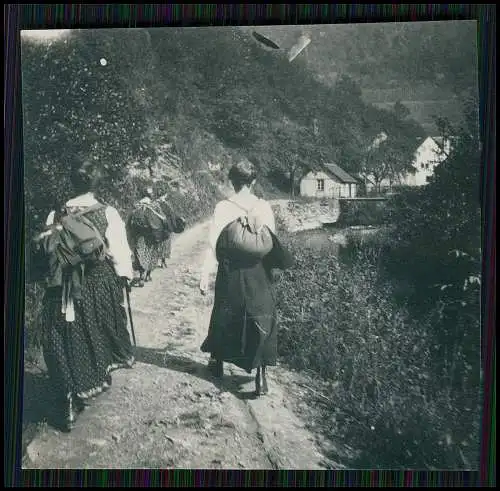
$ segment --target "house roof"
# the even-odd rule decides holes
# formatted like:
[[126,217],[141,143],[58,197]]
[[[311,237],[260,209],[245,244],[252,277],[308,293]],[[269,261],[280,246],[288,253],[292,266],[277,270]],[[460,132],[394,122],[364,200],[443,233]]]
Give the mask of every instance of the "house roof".
[[344,183],[358,183],[358,180],[339,167],[337,164],[331,163],[326,163],[322,165],[329,173],[334,175],[338,179]]

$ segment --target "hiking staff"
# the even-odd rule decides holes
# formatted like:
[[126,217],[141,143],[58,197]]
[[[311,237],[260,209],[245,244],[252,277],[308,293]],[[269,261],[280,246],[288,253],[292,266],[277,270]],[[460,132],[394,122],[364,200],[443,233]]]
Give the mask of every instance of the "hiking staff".
[[126,296],[130,326],[132,336],[135,348],[137,346],[134,327],[133,323],[131,306],[130,299],[130,286],[126,283],[125,288]]

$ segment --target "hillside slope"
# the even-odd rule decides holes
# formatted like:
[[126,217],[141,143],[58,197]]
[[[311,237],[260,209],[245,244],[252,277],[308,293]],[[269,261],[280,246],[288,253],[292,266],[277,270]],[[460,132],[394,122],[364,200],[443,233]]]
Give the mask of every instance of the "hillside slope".
[[[101,161],[107,178],[101,195],[125,213],[153,179],[159,193],[169,193],[172,202],[191,222],[207,215],[216,200],[224,194],[226,170],[235,161],[245,155],[260,165],[262,193],[270,197],[289,192],[292,173],[305,166],[316,166],[325,160],[338,162],[346,171],[358,172],[366,147],[381,130],[398,134],[410,142],[425,133],[418,123],[390,111],[382,111],[367,102],[391,107],[391,98],[410,87],[419,99],[430,86],[432,94],[456,94],[474,86],[469,74],[474,72],[457,63],[457,53],[471,56],[470,24],[465,31],[458,27],[451,29],[404,27],[387,29],[377,26],[323,26],[308,28],[316,36],[309,47],[292,63],[287,62],[286,51],[302,28],[272,28],[285,50],[268,50],[256,42],[246,27],[197,28],[77,30],[58,40],[42,43],[24,40],[22,49],[26,202],[29,232],[33,230],[50,208],[57,206],[71,193],[68,172],[79,154]],[[417,102],[409,108],[418,116],[423,105]],[[428,122],[428,114],[420,118]]]
[[381,23],[340,25],[294,26],[259,26],[259,32],[267,35],[285,49],[289,49],[301,33],[307,33],[311,38],[311,43],[296,62],[305,64],[318,80],[332,88],[342,74],[348,74],[360,85],[365,102],[387,108],[399,100],[409,108],[412,116],[430,133],[435,132],[434,116],[448,117],[453,123],[462,119],[460,100],[472,97],[477,99],[478,81],[477,23],[473,21],[449,21],[444,22]]

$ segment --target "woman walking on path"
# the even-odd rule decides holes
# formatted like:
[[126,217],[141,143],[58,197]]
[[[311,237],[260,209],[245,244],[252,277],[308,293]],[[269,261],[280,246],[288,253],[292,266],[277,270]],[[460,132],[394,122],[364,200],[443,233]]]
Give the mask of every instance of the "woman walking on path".
[[[134,226],[133,222],[129,221],[128,229],[130,230],[130,241],[132,245],[133,253],[133,266],[135,277],[132,284],[143,288],[145,282],[151,281],[151,274],[157,265],[160,258],[161,250],[161,242],[155,239],[147,228],[147,224],[144,224],[144,228]],[[132,221],[139,211],[140,215],[145,215],[145,207],[155,211],[160,214],[163,213],[157,204],[153,202],[153,192],[152,188],[148,188],[146,192],[146,196],[137,203],[135,209],[130,218]],[[141,219],[147,220],[146,215]]]
[[160,260],[170,256],[170,242],[172,233],[181,233],[185,227],[185,221],[180,217],[176,215],[164,199],[152,200],[153,193],[151,188],[148,188],[148,195],[139,202],[129,218],[127,227],[134,251],[134,268],[138,275],[133,283],[143,287],[145,281],[151,281],[151,272],[157,267]]
[[[266,366],[276,365],[277,351],[277,326],[275,297],[272,286],[274,269],[284,269],[290,267],[293,262],[292,258],[283,248],[275,235],[275,223],[271,206],[265,201],[255,196],[252,191],[257,176],[253,164],[247,161],[243,161],[233,166],[229,173],[229,178],[236,193],[229,199],[223,200],[216,205],[209,234],[209,245],[200,281],[200,289],[203,295],[208,291],[211,273],[216,272],[214,304],[207,336],[201,347],[201,351],[210,353],[211,357],[209,364],[217,376],[223,376],[223,361],[229,362],[251,373],[253,369],[257,369],[256,382],[256,395],[267,393]],[[246,210],[254,210],[261,224],[267,226],[272,235],[272,249],[262,260],[235,253],[227,247],[228,241],[229,226],[245,214]]]
[[58,224],[64,215],[87,211],[85,218],[91,222],[103,239],[106,247],[106,253],[102,260],[85,262],[81,275],[67,269],[63,270],[61,285],[46,289],[41,315],[44,336],[42,346],[49,375],[58,395],[57,422],[63,430],[69,431],[76,419],[76,415],[84,406],[84,401],[108,389],[111,384],[111,370],[123,367],[131,367],[134,362],[133,349],[127,329],[127,316],[124,304],[124,289],[132,278],[131,253],[127,242],[125,225],[116,209],[101,203],[95,198],[93,191],[99,180],[99,173],[91,163],[85,162],[73,173],[72,180],[76,197],[66,202],[64,213],[52,211],[46,221],[47,228]]

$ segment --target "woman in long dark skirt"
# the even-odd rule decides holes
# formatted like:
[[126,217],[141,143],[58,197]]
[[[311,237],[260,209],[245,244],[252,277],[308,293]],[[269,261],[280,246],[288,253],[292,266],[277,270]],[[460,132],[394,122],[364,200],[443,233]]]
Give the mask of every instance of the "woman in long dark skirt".
[[[86,400],[110,388],[111,382],[111,371],[121,367],[132,367],[134,360],[133,350],[128,331],[123,289],[132,278],[131,253],[127,243],[125,226],[117,210],[110,206],[104,205],[85,214],[106,241],[108,251],[106,260],[86,263],[79,298],[64,295],[63,287],[48,288],[45,295],[41,317],[44,332],[43,351],[50,378],[58,396],[57,421],[63,430],[69,431],[76,419],[77,414],[84,406]],[[90,163],[85,162],[73,175],[73,185],[77,196],[66,203],[65,209],[70,212],[78,212],[98,203],[92,191],[97,182],[98,174]],[[51,212],[46,223],[47,227],[58,222],[59,213]]]
[[[277,320],[275,296],[272,283],[274,269],[284,269],[292,265],[292,258],[282,247],[274,233],[275,225],[273,213],[270,204],[251,193],[256,178],[254,167],[250,162],[244,161],[234,165],[229,174],[235,193],[230,199],[219,202],[215,209],[209,238],[210,244],[200,282],[200,289],[203,294],[207,292],[211,274],[216,270],[215,291],[214,304],[207,336],[200,349],[212,355],[209,364],[216,376],[223,376],[223,362],[229,362],[250,373],[256,368],[256,395],[262,395],[268,392],[266,367],[276,365],[277,357]],[[263,260],[256,260],[235,255],[228,255],[218,262],[216,252],[230,223],[242,216],[242,210],[259,210],[260,222],[266,225],[273,234],[274,248]]]

